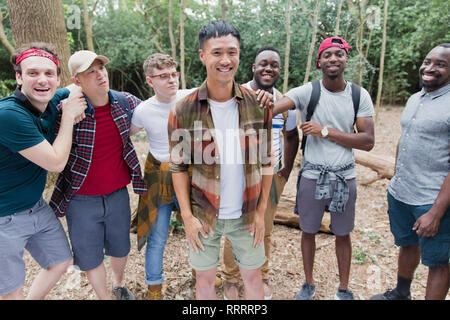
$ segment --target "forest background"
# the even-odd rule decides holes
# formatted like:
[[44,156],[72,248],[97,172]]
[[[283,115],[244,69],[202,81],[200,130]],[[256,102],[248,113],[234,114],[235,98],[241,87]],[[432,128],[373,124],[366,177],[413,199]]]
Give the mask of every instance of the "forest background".
[[[428,51],[439,43],[450,42],[449,25],[450,2],[445,0],[314,0],[164,0],[160,1],[150,0],[0,0],[1,17],[0,42],[0,97],[12,93],[15,87],[14,75],[9,59],[12,50],[20,44],[30,40],[54,39],[59,48],[67,48],[63,56],[63,64],[77,50],[88,49],[109,57],[111,61],[108,67],[112,88],[129,92],[144,100],[153,94],[145,80],[142,70],[142,63],[148,55],[157,52],[165,52],[175,57],[180,64],[181,78],[181,87],[189,88],[199,86],[206,77],[206,72],[199,59],[197,35],[200,28],[210,20],[225,19],[237,27],[241,34],[241,47],[240,66],[235,78],[240,84],[252,79],[252,66],[256,52],[261,46],[272,45],[279,49],[282,57],[283,71],[277,86],[282,92],[322,76],[315,68],[318,47],[324,38],[335,35],[343,36],[352,47],[345,78],[366,87],[376,105],[403,105],[408,97],[419,89],[418,68]],[[49,23],[65,24],[58,29],[45,28]],[[70,78],[63,72],[63,84],[70,84]],[[62,12],[64,17],[58,22],[58,17]],[[62,37],[52,33],[63,32]],[[45,24],[39,22],[47,17]]]

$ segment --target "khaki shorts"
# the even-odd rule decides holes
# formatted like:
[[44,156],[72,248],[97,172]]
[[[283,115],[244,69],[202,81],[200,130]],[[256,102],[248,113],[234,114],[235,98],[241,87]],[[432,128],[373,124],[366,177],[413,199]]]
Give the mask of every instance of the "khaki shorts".
[[198,254],[189,247],[190,253],[189,263],[193,269],[203,271],[215,268],[219,264],[221,239],[224,235],[230,240],[235,260],[238,266],[245,269],[251,270],[260,268],[264,264],[266,260],[263,242],[258,247],[253,247],[254,237],[250,233],[247,228],[243,228],[242,217],[238,219],[218,219],[215,231],[206,238],[199,234],[200,239],[205,249],[203,252],[200,248]]

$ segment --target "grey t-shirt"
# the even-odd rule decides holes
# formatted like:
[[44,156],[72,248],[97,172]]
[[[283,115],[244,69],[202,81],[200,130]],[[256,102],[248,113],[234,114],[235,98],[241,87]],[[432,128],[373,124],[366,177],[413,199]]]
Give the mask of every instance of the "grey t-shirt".
[[[348,82],[344,91],[336,93],[331,92],[326,89],[320,80],[321,90],[321,95],[311,119],[311,121],[327,127],[350,133],[353,132],[354,112],[350,82]],[[354,162],[353,150],[342,146],[326,138],[317,137],[309,135],[306,143],[304,159],[313,164],[334,167],[339,167]],[[306,117],[307,107],[309,103],[312,90],[312,84],[310,82],[302,86],[294,88],[287,92],[285,96],[289,97],[300,111],[302,121],[305,121]],[[369,93],[362,87],[359,107],[357,117],[369,117],[375,115],[373,104]],[[317,179],[319,176],[319,171],[309,170],[303,172],[302,176],[311,179]],[[355,169],[349,169],[342,173],[346,179],[356,178]],[[331,174],[330,179],[335,179],[334,174]]]
[[429,93],[423,90],[411,96],[408,100],[400,120],[402,128],[402,134],[400,139],[395,176],[391,179],[388,190],[395,199],[410,205],[422,205],[433,204],[450,169],[450,84],[440,89]]

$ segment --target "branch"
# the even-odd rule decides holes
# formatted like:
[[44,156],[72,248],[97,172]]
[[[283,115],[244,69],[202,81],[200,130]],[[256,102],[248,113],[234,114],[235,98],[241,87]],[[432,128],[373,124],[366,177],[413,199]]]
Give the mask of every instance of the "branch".
[[14,53],[15,49],[8,40],[6,35],[4,31],[3,22],[3,14],[1,8],[0,10],[0,41],[1,43],[6,49],[10,55],[11,57]]

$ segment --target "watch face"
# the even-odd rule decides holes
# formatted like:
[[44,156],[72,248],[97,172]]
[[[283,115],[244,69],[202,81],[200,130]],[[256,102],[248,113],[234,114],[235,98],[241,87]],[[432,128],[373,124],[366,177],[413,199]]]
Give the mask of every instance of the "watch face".
[[322,137],[326,137],[328,135],[328,131],[326,127],[324,127],[321,131],[321,133]]

